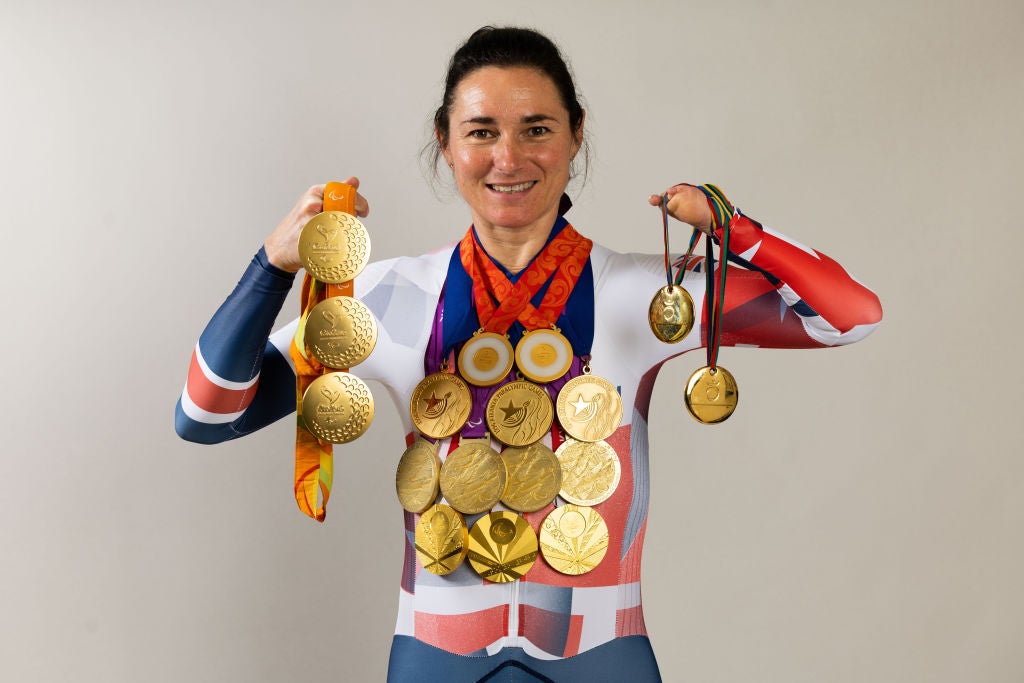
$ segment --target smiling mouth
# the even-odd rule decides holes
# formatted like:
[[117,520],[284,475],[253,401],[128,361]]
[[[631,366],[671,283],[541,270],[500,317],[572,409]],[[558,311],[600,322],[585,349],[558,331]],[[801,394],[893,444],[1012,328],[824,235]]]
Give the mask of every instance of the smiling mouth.
[[489,189],[504,193],[512,193],[524,191],[529,189],[536,184],[537,181],[529,181],[510,185],[504,185],[488,184],[487,186]]

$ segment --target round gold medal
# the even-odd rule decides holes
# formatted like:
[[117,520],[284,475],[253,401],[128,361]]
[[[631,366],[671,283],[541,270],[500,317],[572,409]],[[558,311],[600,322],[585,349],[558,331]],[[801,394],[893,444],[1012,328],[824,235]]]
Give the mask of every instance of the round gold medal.
[[616,387],[604,378],[593,375],[581,375],[567,382],[559,392],[556,404],[556,411],[561,425],[565,432],[577,440],[591,442],[605,439],[615,432],[622,420],[622,401]]
[[300,235],[298,245],[299,255],[304,267],[312,277],[322,282],[337,284],[353,279],[369,262],[370,246],[369,236],[364,226],[354,215],[341,211],[325,211],[312,218],[304,227]]
[[546,383],[553,381],[563,376],[571,366],[573,355],[572,348],[569,342],[556,327],[549,329],[538,329],[525,333],[517,345],[515,352],[516,365],[524,375],[535,382]]
[[336,444],[347,443],[359,437],[367,430],[374,416],[374,402],[370,390],[362,380],[346,372],[332,372],[316,378],[307,388],[302,399],[302,420],[306,428],[317,438]]
[[440,488],[443,496],[450,505],[464,514],[476,514],[489,510],[500,501],[506,487],[507,475],[504,463],[498,453],[491,448],[489,438],[483,439],[466,439],[445,459],[440,471]]
[[462,379],[452,373],[441,371],[432,374],[423,379],[414,389],[410,402],[410,411],[413,423],[420,432],[435,439],[446,438],[459,431],[469,417],[472,401],[468,386]]
[[597,505],[610,497],[618,485],[621,475],[621,465],[618,457],[613,448],[604,441],[592,442],[583,442],[568,438],[558,449],[556,453],[562,468],[562,487],[560,491],[561,497],[573,504],[587,506]]
[[321,301],[310,312],[305,324],[304,340],[309,350],[324,366],[337,369],[347,369],[364,361],[373,349],[377,339],[377,322],[369,308],[359,300],[345,296],[336,296]]
[[484,516],[474,524],[469,533],[469,544],[468,560],[473,569],[484,579],[494,582],[509,582],[519,579],[528,572],[536,560],[538,548],[537,535],[528,522],[522,517],[512,512],[504,511],[497,511]]
[[706,366],[693,373],[687,383],[684,396],[687,409],[694,418],[705,424],[712,424],[724,421],[734,412],[738,402],[738,388],[734,378],[725,368],[718,366],[714,369]]
[[509,508],[522,512],[532,512],[542,509],[554,500],[561,487],[561,466],[553,451],[539,441],[524,447],[509,447],[502,451],[501,456],[508,474],[506,488],[500,501]]
[[483,387],[492,386],[500,382],[507,376],[513,365],[513,349],[506,335],[487,332],[477,332],[460,350],[457,363],[461,376],[474,385]]
[[553,421],[554,412],[551,400],[544,389],[530,382],[516,380],[501,387],[491,397],[486,408],[486,420],[492,434],[501,442],[510,446],[524,446],[537,441],[549,430]]
[[433,504],[437,497],[439,489],[439,476],[441,464],[436,451],[436,445],[418,437],[406,450],[401,457],[396,474],[396,487],[398,498],[404,509],[413,513],[422,513]]
[[686,337],[693,327],[695,318],[694,304],[692,298],[685,288],[674,284],[660,288],[653,298],[649,307],[649,324],[656,337],[665,343],[677,343]]
[[415,546],[418,558],[426,571],[436,575],[445,575],[455,571],[465,558],[468,550],[468,533],[462,515],[447,505],[439,504],[429,508],[420,518],[415,529]]
[[568,504],[555,509],[547,516],[542,524],[539,536],[539,543],[542,555],[547,563],[558,572],[569,575],[581,575],[594,569],[603,560],[609,545],[609,533],[607,525],[599,513],[591,507],[584,507]]

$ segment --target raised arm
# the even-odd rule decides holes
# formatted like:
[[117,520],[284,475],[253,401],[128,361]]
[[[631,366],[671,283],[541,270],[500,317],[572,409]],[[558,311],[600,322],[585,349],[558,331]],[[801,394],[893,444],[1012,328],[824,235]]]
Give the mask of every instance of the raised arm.
[[[323,209],[324,185],[308,188],[278,225],[255,256],[236,287],[205,328],[193,352],[185,388],[176,406],[175,424],[177,433],[184,439],[201,443],[217,443],[250,433],[295,411],[295,376],[288,352],[292,325],[271,337],[271,329],[293,283],[295,273],[301,266],[297,245],[302,226]],[[357,195],[356,210],[360,216],[368,215],[369,207],[362,195]],[[350,178],[346,182],[357,189],[358,179]]]
[[[866,337],[880,323],[882,312],[880,302],[874,293],[847,273],[845,269],[830,257],[767,228],[747,216],[735,215],[730,226],[729,259],[745,267],[729,267],[722,327],[722,343],[728,345],[748,345],[779,348],[808,348],[848,344]],[[703,193],[694,186],[680,185],[669,189],[669,214],[721,240],[723,229],[712,230],[712,213]]]

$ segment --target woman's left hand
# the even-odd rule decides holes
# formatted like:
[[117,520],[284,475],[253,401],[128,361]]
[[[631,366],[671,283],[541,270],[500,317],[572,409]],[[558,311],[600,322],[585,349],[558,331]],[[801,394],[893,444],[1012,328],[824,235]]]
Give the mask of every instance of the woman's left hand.
[[[708,206],[706,196],[697,188],[691,185],[681,184],[669,188],[666,192],[668,196],[668,212],[673,218],[697,228],[706,234],[711,235],[712,213]],[[649,198],[649,203],[653,206],[660,206],[662,195],[652,194]]]

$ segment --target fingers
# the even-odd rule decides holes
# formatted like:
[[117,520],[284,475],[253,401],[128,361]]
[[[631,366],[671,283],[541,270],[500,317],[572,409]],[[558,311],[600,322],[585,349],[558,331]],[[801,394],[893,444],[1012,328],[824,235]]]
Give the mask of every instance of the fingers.
[[[370,208],[367,199],[357,192],[355,204],[356,215],[361,218],[369,215]],[[343,181],[347,184],[358,190],[360,183],[358,177],[353,176]]]

